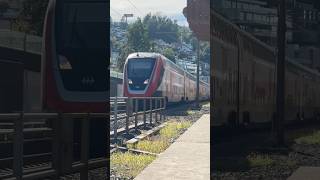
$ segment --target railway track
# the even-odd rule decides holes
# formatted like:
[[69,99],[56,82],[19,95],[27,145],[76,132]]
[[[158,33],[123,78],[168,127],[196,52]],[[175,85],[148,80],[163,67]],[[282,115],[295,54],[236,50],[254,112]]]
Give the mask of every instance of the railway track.
[[[165,116],[169,114],[175,113],[180,110],[183,109],[193,108],[194,106],[194,102],[192,101],[190,102],[183,102],[174,104],[170,104],[166,105],[166,109],[165,109],[160,113]],[[124,109],[122,112],[123,113],[117,114],[117,119],[119,124],[118,127],[120,129],[125,127],[126,113]],[[115,118],[115,115],[113,114],[111,115],[110,116],[110,130],[113,130],[113,126]],[[143,114],[144,113],[140,112],[138,118],[138,124],[139,124],[143,123],[144,119],[143,118]],[[134,124],[135,118],[134,116],[130,116],[129,121],[132,126],[133,122]],[[146,113],[147,122],[148,122],[150,118],[149,111],[148,109]],[[152,116],[153,122],[155,118],[155,115]]]
[[[246,126],[244,125],[236,126],[226,125],[211,127],[212,129],[212,136],[214,137],[212,140],[213,143],[218,144],[226,142],[232,141],[232,138],[235,137],[243,135],[252,135],[260,133],[271,133],[272,131],[272,123],[270,122],[265,122],[267,123],[262,123],[250,124]],[[296,130],[300,129],[314,126],[318,126],[320,125],[320,121],[319,121],[315,119],[309,119],[307,120],[303,120],[287,121],[284,125],[285,129],[289,131],[292,130]]]
[[[35,154],[43,153],[47,153],[52,149],[48,148],[51,144],[52,138],[52,128],[48,127],[45,121],[38,121],[34,122],[27,122],[23,123],[23,135],[24,153],[28,155]],[[13,148],[15,131],[13,123],[6,123],[2,122],[0,125],[0,147],[1,151],[0,156],[0,167],[2,167],[9,158],[13,156]],[[43,148],[37,148],[41,146]]]
[[[52,162],[46,161],[48,162],[36,163],[35,163],[23,166],[24,177],[25,176],[27,176],[31,174],[38,173],[40,174],[44,172],[53,172]],[[107,173],[107,169],[106,168],[96,167],[91,167],[93,168],[89,168],[89,177],[90,175],[92,179],[98,180],[102,179],[104,180],[108,177],[106,177]],[[11,168],[0,168],[0,179],[12,179],[13,177],[13,169]],[[73,171],[69,174],[67,174],[59,177],[60,180],[68,180],[75,179],[73,180],[80,179],[80,176],[78,172]],[[74,165],[72,166],[77,166],[80,162],[76,162],[72,164]],[[51,180],[48,178],[40,178],[42,179],[46,179]]]
[[[26,175],[29,174],[43,171],[50,170],[52,168],[52,164],[49,162],[44,162],[40,163],[30,164],[23,167],[23,171]],[[13,175],[13,169],[11,168],[0,168],[0,179],[11,178]]]
[[[23,125],[23,142],[24,148],[23,165],[23,172],[26,174],[48,170],[52,167],[50,162],[52,158],[51,150],[52,138],[52,128],[48,127],[45,120],[38,120],[33,122],[32,121],[24,122]],[[14,139],[15,131],[14,127],[14,123],[8,122],[0,122],[0,147],[1,151],[0,156],[0,179],[9,178],[13,176],[13,163],[14,159],[13,155]]]
[[[139,135],[141,131],[149,130],[165,122],[166,118],[164,117],[170,116],[175,119],[180,118],[177,116],[188,116],[187,111],[192,110],[201,110],[197,107],[196,107],[194,102],[187,103],[183,103],[173,104],[166,106],[166,109],[157,114],[158,118],[157,119],[155,113],[152,114],[152,120],[150,124],[150,115],[149,110],[145,115],[146,120],[144,117],[144,113],[140,113],[136,120],[135,116],[131,116],[127,119],[125,113],[120,115],[121,118],[117,118],[117,131],[118,135],[116,137],[114,132],[115,124],[114,119],[110,119],[110,146],[116,144],[120,145],[127,140]],[[111,148],[110,154],[116,150],[116,148]],[[164,116],[160,120],[159,114],[161,114],[160,116]],[[128,123],[128,131],[126,127]],[[208,114],[208,111],[204,112]]]
[[[92,151],[90,142],[91,134],[89,134],[89,120],[93,121],[102,119],[107,117],[108,113],[9,113],[5,114],[0,114],[0,166],[0,179],[11,178],[20,178],[18,177],[37,179],[42,179],[53,176],[67,176],[65,168],[70,166],[72,174],[78,174],[78,177],[84,177],[88,175],[89,171],[107,166],[107,160],[104,155],[100,157],[94,157]],[[68,121],[73,121],[75,127],[73,133],[67,134],[62,134],[64,129],[69,128],[65,131],[70,131],[69,127],[61,128],[60,125]],[[71,144],[65,141],[66,138],[72,142]],[[67,152],[71,155],[64,156]],[[55,167],[51,164],[55,162]]]

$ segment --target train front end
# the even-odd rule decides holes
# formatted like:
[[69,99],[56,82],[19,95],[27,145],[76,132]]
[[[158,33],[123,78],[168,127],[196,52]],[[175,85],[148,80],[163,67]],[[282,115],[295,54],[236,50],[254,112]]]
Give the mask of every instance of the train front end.
[[[42,69],[42,107],[44,111],[51,112],[74,113],[104,113],[108,111],[108,98],[109,82],[108,63],[107,59],[108,55],[109,32],[108,23],[109,12],[106,8],[108,4],[108,0],[50,0],[46,16],[43,36]],[[99,118],[91,117],[88,122],[89,132],[88,138],[89,143],[88,145],[89,159],[94,158],[107,157],[107,149],[109,145],[106,139],[108,139],[108,124],[107,117]],[[69,120],[61,121],[61,125],[58,130],[62,134],[66,133],[66,137],[73,145],[73,160],[78,161],[81,156],[82,137],[83,129],[81,122],[68,118]]]
[[126,61],[124,68],[124,78],[123,82],[124,88],[123,87],[125,97],[147,97],[156,96],[158,91],[157,91],[162,78],[161,79],[163,68],[162,61],[160,56],[156,54],[152,53],[134,53],[129,55]]
[[105,9],[107,1],[103,0],[93,2],[82,0],[77,1],[67,0],[52,0],[49,5],[45,21],[44,33],[43,37],[42,82],[42,106],[44,110],[49,111],[72,112],[106,112],[106,102],[108,94],[108,71],[106,57],[108,57],[107,52],[108,33],[107,22],[108,15]]

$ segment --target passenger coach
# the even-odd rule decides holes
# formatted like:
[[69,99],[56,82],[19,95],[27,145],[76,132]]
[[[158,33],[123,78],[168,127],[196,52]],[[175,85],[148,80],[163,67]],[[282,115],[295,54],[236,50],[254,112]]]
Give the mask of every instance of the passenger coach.
[[[213,11],[211,11],[211,47],[213,55],[211,61],[211,74],[212,94],[211,99],[214,103],[212,125],[217,126],[225,124],[234,124],[239,125],[244,124],[269,123],[275,118],[276,104],[276,53],[275,49],[265,44],[246,32],[242,30]],[[285,69],[285,116],[286,124],[295,120],[315,119],[319,118],[320,108],[320,95],[316,92],[320,92],[320,73],[286,58]]]

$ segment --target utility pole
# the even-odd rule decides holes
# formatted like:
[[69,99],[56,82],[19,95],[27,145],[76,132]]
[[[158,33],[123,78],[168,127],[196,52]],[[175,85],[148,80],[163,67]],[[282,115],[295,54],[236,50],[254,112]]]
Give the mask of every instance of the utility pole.
[[285,0],[280,0],[278,6],[278,33],[277,37],[278,41],[278,46],[277,69],[277,90],[276,101],[277,111],[275,121],[277,122],[274,122],[275,126],[276,134],[276,141],[279,146],[284,145],[284,129],[283,124],[285,116],[284,108],[285,104],[285,54],[286,32],[286,7]]
[[197,82],[196,91],[196,106],[199,107],[199,82],[200,84],[199,77],[200,74],[199,71],[200,55],[200,41],[201,40],[197,39],[197,79],[196,84]]
[[128,23],[127,19],[134,16],[133,14],[124,14],[122,18],[122,21],[126,20],[125,21],[127,25]]

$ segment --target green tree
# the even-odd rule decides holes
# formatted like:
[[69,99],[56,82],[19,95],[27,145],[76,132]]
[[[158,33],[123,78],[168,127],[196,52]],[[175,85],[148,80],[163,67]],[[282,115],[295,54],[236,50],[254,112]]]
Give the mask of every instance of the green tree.
[[192,32],[189,28],[189,27],[180,26],[179,29],[179,35],[180,33],[182,37],[182,41],[188,44],[190,44],[193,36]]
[[121,50],[117,60],[117,67],[120,72],[124,71],[123,70],[123,68],[125,61],[129,54],[133,52],[133,51],[129,46],[125,45],[124,44],[121,48]]
[[179,26],[173,21],[169,18],[165,16],[153,15],[150,13],[144,17],[143,22],[147,28],[149,34],[149,38],[153,40],[156,39],[161,39],[166,42],[169,43],[178,42],[179,40]]
[[49,0],[40,0],[42,1],[36,0],[25,0],[23,3],[23,7],[21,12],[20,12],[19,16],[14,25],[16,30],[23,31],[41,36],[42,34],[44,22],[45,15],[47,8]]
[[165,48],[162,53],[163,55],[169,59],[174,62],[176,62],[175,59],[175,54],[172,48]]
[[151,46],[150,40],[148,36],[148,33],[146,28],[143,24],[140,18],[133,23],[134,24],[129,25],[128,30],[127,37],[128,41],[127,43],[120,46],[120,52],[119,56],[117,60],[117,66],[120,71],[122,71],[126,59],[129,54],[135,52],[146,52],[150,50]]
[[140,18],[138,20],[129,26],[128,31],[128,41],[127,45],[134,51],[149,51],[150,49],[150,41],[148,35],[147,29],[146,28],[143,24]]

